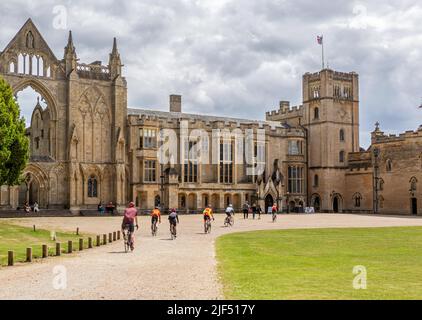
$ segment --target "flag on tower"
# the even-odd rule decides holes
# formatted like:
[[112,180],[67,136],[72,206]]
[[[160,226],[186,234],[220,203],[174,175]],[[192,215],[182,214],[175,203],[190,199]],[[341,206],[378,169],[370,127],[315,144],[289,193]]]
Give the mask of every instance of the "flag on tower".
[[317,41],[319,45],[322,45],[323,43],[323,36],[321,35],[322,36],[317,36]]

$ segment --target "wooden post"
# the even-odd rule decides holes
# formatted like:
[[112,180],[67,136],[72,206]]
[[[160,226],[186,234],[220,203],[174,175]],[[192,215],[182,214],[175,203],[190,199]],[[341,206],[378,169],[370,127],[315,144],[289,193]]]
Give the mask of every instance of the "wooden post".
[[96,240],[96,245],[97,247],[101,245],[100,241],[100,237],[101,236],[97,235]]
[[120,230],[118,231],[117,232],[117,240],[120,240],[121,236],[121,234]]
[[89,249],[93,247],[93,243],[92,239],[93,241],[92,237],[89,237],[88,240],[88,247]]
[[37,226],[33,225],[33,231],[36,232],[36,227]]
[[42,258],[47,258],[48,256],[48,246],[44,244],[42,246]]
[[30,247],[26,249],[26,262],[32,262],[32,247],[31,249]]
[[57,242],[59,243],[56,243],[56,256],[60,256],[61,254],[61,243]]
[[79,227],[77,227],[76,231],[76,235],[79,235]]
[[107,235],[105,234],[103,234],[103,245],[106,245],[107,243]]
[[113,240],[112,237],[112,233],[109,233],[108,241],[110,244]]
[[117,236],[116,232],[113,232],[113,241],[116,241],[117,237]]
[[14,264],[14,251],[8,251],[8,266],[13,266]]
[[81,237],[79,240],[79,251],[81,251],[85,248],[83,248],[84,244],[84,241]]
[[69,254],[73,252],[73,243],[70,239],[70,241],[68,241],[68,251],[67,251]]

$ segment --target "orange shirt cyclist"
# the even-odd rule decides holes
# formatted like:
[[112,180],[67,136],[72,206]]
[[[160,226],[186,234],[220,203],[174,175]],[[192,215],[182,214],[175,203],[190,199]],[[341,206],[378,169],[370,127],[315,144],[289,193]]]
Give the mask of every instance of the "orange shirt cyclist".
[[151,223],[153,224],[157,222],[158,220],[160,224],[161,222],[161,213],[158,207],[154,207],[156,208],[152,211],[151,216]]
[[209,221],[212,217],[212,219],[215,220],[213,216],[213,212],[210,206],[208,206],[204,209],[203,214],[204,220],[204,224],[208,219]]

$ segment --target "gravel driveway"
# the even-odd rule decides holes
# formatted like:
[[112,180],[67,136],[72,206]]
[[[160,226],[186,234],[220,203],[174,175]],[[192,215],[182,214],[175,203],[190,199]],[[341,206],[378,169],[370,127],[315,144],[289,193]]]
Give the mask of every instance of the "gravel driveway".
[[[271,223],[269,216],[262,216],[261,220],[244,220],[238,213],[234,228],[222,228],[224,215],[217,216],[211,234],[204,235],[201,215],[189,216],[181,216],[178,231],[179,237],[174,241],[169,240],[168,222],[165,216],[156,238],[152,238],[150,231],[150,218],[141,217],[141,227],[136,236],[136,250],[132,253],[124,254],[122,240],[108,245],[61,257],[48,259],[30,264],[23,264],[13,267],[0,267],[0,299],[185,299],[189,300],[200,299],[223,299],[222,289],[217,277],[214,244],[215,238],[229,232],[272,229],[299,228],[403,226],[422,226],[422,219],[410,217],[394,217],[332,214],[290,215],[279,216],[277,223]],[[94,218],[84,217],[50,218],[4,219],[20,225],[29,226],[36,224],[38,228],[69,230],[76,230],[77,226],[82,231],[99,234],[115,231],[119,229],[121,218],[115,217]],[[58,265],[65,267],[67,278],[67,289],[54,290],[53,281],[56,276],[52,270]]]

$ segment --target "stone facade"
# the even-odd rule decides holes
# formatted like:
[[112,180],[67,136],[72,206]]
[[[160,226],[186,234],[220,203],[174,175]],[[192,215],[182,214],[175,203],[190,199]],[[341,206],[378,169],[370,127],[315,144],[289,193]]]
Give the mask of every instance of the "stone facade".
[[[12,187],[2,186],[0,190],[0,209],[10,209],[36,201],[43,209],[69,209],[75,213],[89,209],[95,209],[98,203],[114,202],[120,210],[129,201],[135,201],[139,208],[147,210],[159,204],[167,208],[175,207],[187,212],[200,210],[209,204],[217,211],[232,203],[238,211],[245,202],[259,204],[264,210],[275,202],[286,211],[300,211],[307,206],[313,206],[319,211],[400,213],[405,214],[422,213],[417,206],[420,195],[418,183],[422,166],[422,129],[395,137],[384,135],[378,127],[372,134],[372,146],[366,151],[359,149],[359,98],[358,75],[354,73],[342,73],[327,69],[303,76],[303,104],[298,107],[291,107],[288,101],[281,101],[279,110],[267,112],[265,121],[188,114],[183,112],[181,95],[170,95],[169,112],[127,108],[127,85],[122,73],[122,64],[115,39],[107,66],[98,61],[85,65],[78,61],[71,32],[62,59],[57,59],[31,20],[29,19],[0,55],[0,75],[8,81],[16,94],[29,86],[41,95],[47,106],[44,110],[39,103],[35,106],[27,132],[30,140],[30,162],[24,172],[24,181],[21,186]],[[252,134],[251,146],[254,157],[264,154],[262,164],[264,171],[256,175],[249,174],[250,164],[240,160],[234,155],[246,148],[246,142],[237,139],[239,133],[245,136],[247,131]],[[167,141],[160,136],[166,131],[175,134],[175,144],[181,152],[172,155],[172,162],[160,164],[160,146]],[[201,160],[184,152],[199,144],[209,151]],[[229,132],[229,136],[214,138],[214,131]],[[198,131],[208,139],[197,138]]]

